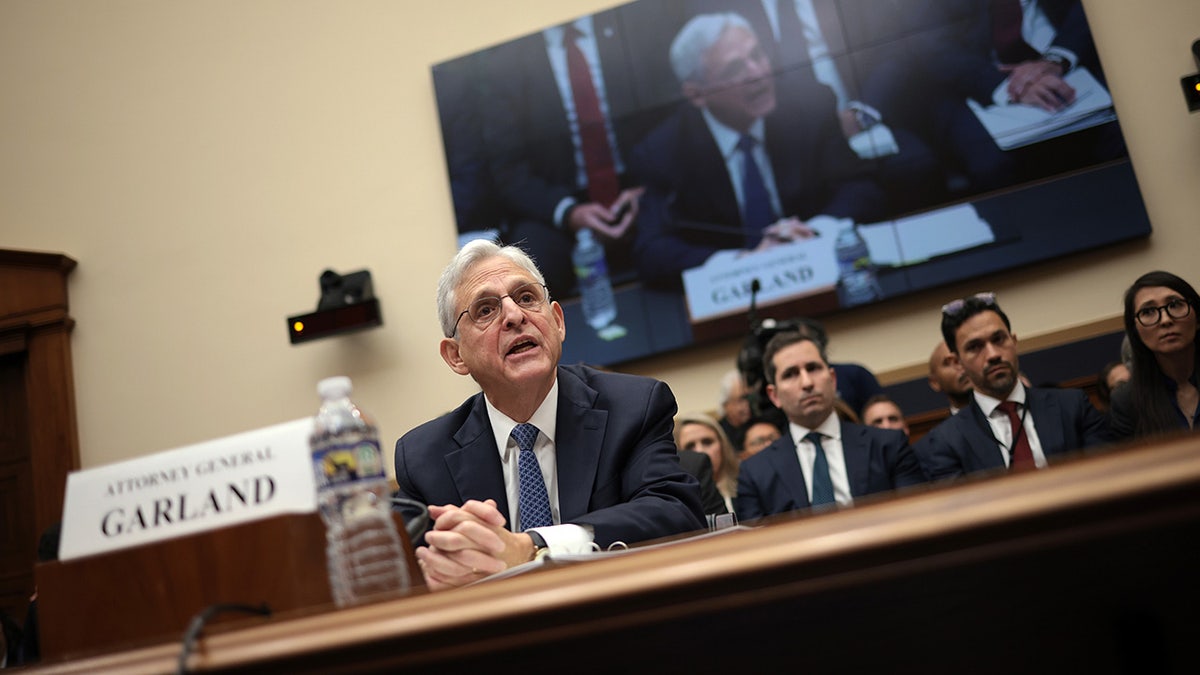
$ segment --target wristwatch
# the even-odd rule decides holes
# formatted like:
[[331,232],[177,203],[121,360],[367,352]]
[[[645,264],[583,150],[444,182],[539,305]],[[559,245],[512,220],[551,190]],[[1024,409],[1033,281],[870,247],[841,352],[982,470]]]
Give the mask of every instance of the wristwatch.
[[541,558],[548,554],[550,551],[549,547],[544,538],[537,532],[533,530],[525,531],[531,538],[534,548],[534,552],[530,560],[536,560]]
[[1059,66],[1063,75],[1064,75],[1072,68],[1069,59],[1057,54],[1044,54],[1041,60],[1054,64]]

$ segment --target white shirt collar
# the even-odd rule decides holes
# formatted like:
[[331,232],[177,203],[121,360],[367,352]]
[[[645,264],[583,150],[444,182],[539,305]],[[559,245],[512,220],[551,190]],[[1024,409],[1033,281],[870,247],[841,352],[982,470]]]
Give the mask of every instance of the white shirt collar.
[[[986,417],[990,417],[995,410],[1003,401],[986,395],[975,389],[973,394],[978,405]],[[1013,389],[1005,400],[1016,402],[1022,406],[1024,406],[1026,399],[1026,392],[1022,383],[1018,380]]]
[[[559,383],[556,377],[551,389],[545,398],[528,421],[539,429],[541,435],[552,443],[555,437],[556,429],[558,394]],[[503,461],[506,454],[512,429],[519,423],[500,411],[484,396],[489,418],[500,455]]]
[[841,421],[835,411],[831,411],[825,420],[814,429],[809,429],[799,424],[793,422],[789,422],[789,429],[796,445],[806,437],[809,433],[814,431],[827,438],[840,439],[841,431]]
[[[723,157],[728,162],[729,158],[738,150],[738,146],[742,133],[720,122],[707,108],[702,108],[701,113]],[[752,123],[748,133],[760,146],[764,143],[765,133],[765,125],[764,120],[760,118]]]

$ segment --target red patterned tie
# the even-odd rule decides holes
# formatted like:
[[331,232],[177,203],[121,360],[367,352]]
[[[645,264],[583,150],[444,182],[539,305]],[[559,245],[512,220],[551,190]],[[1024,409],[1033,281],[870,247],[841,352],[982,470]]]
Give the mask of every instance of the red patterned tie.
[[992,16],[992,28],[993,44],[998,60],[1005,64],[1014,64],[1039,58],[1040,54],[1027,43],[1022,36],[1022,9],[1020,0],[991,0]]
[[1027,435],[1024,431],[1021,420],[1017,413],[1018,404],[1014,401],[1004,401],[997,407],[1008,415],[1012,430],[1013,447],[1011,449],[1010,470],[1017,471],[1037,468],[1032,452]]
[[582,150],[587,177],[589,199],[606,207],[610,207],[619,194],[619,185],[604,118],[587,59],[575,41],[583,34],[571,25],[564,32],[563,46],[566,52],[569,75],[582,144]]

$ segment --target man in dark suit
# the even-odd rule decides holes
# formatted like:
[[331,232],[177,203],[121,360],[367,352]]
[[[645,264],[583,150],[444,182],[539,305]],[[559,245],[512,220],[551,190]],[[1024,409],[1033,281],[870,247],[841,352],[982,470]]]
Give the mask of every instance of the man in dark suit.
[[985,107],[995,104],[1020,103],[1054,112],[1074,102],[1076,90],[1063,79],[1070,71],[1084,66],[1103,84],[1105,80],[1080,0],[926,0],[914,10],[925,29],[912,43],[915,56],[922,62],[930,80],[945,94],[928,100],[936,142],[960,164],[976,191],[984,191],[1078,167],[1079,162],[1093,163],[1125,155],[1124,143],[1115,121],[1037,144],[1007,151],[1000,149],[965,102],[970,98]]
[[695,16],[679,31],[671,45],[671,62],[688,102],[635,148],[631,169],[646,189],[634,248],[640,278],[678,286],[681,271],[699,266],[720,250],[761,250],[784,242],[821,233],[813,217],[847,218],[868,223],[885,213],[883,191],[868,175],[869,167],[852,152],[843,138],[833,105],[820,110],[778,107],[772,66],[749,24],[738,14],[726,13]]
[[942,331],[946,344],[957,354],[974,389],[970,404],[926,434],[916,445],[915,451],[930,480],[955,478],[979,472],[1001,472],[1043,468],[1056,458],[1113,441],[1107,420],[1079,389],[1042,389],[1025,386],[1020,380],[1016,336],[1012,334],[1009,319],[996,302],[994,294],[985,293],[949,303],[943,307]]
[[578,230],[589,229],[607,247],[609,268],[619,278],[622,270],[629,271],[632,233],[638,218],[640,189],[625,172],[631,147],[652,125],[663,118],[668,99],[662,99],[662,82],[670,76],[664,56],[648,49],[662,32],[675,30],[678,7],[655,0],[585,16],[493,48],[482,59],[481,98],[482,141],[488,156],[489,179],[504,216],[503,241],[522,245],[535,258],[555,298],[570,298],[576,282],[570,256]]
[[[418,541],[417,557],[430,589],[458,586],[533,559],[539,551],[584,552],[594,544],[605,548],[617,541],[632,543],[703,529],[705,521],[696,480],[681,469],[672,434],[676,402],[665,383],[643,377],[603,372],[582,366],[559,366],[565,329],[562,307],[548,298],[541,272],[521,249],[476,239],[462,248],[438,281],[438,306],[444,337],[440,345],[441,356],[455,373],[472,376],[482,390],[453,411],[409,431],[396,443],[395,462],[398,496],[427,505],[433,525]],[[410,520],[422,514],[411,507],[403,513]]]
[[764,349],[764,368],[768,383],[767,392],[773,403],[785,412],[789,421],[789,433],[741,464],[734,510],[742,522],[810,507],[823,508],[852,505],[855,499],[925,482],[925,477],[903,433],[890,429],[880,429],[841,421],[835,411],[836,375],[817,341],[796,331],[775,335]]
[[915,29],[911,8],[893,0],[693,0],[697,12],[732,11],[748,20],[773,65],[779,93],[788,109],[796,105],[812,110],[836,110],[840,130],[857,155],[870,162],[877,179],[887,194],[891,214],[931,207],[945,200],[945,175],[930,147],[907,126],[918,120],[921,112],[914,104],[922,98],[918,93],[921,72],[906,45],[906,37]]

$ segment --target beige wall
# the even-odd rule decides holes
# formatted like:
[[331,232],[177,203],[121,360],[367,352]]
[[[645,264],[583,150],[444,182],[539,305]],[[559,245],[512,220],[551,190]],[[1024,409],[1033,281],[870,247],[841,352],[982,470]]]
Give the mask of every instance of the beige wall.
[[[352,376],[360,402],[378,418],[386,442],[456,404],[476,389],[470,380],[453,375],[438,358],[432,286],[454,247],[452,215],[430,75],[430,65],[614,3],[595,0],[379,0],[105,0],[5,0],[0,12],[0,247],[68,253],[80,263],[71,280],[74,362],[83,465],[92,466],[311,414],[316,407],[315,382],[328,374]],[[830,318],[834,358],[860,362],[881,373],[923,362],[937,336],[937,307],[947,299],[986,288],[999,292],[1019,334],[1030,337],[1115,315],[1123,288],[1142,271],[1161,266],[1200,282],[1194,194],[1200,183],[1200,114],[1187,114],[1177,78],[1196,69],[1188,47],[1200,34],[1200,4],[1194,0],[1085,0],[1155,230],[1150,241],[1037,265]],[[382,303],[385,327],[357,335],[291,347],[283,318],[315,308],[318,274],[328,267],[344,272],[369,268]],[[629,365],[623,369],[659,377],[674,387],[682,409],[713,408],[718,375],[731,365],[739,340]]]

